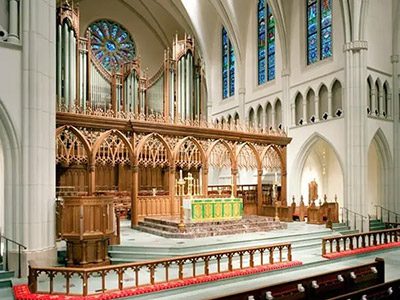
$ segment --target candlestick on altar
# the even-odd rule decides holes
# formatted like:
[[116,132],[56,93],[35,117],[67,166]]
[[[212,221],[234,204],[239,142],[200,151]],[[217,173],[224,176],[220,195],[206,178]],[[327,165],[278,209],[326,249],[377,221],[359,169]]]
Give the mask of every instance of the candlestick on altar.
[[[179,230],[180,232],[184,232],[185,231],[184,216],[184,212],[183,203],[184,191],[185,181],[182,176],[177,183],[178,185],[178,190],[180,191],[178,195],[179,195],[179,209],[180,221],[178,225]],[[182,172],[182,170],[180,171]],[[182,175],[182,173],[180,174]]]

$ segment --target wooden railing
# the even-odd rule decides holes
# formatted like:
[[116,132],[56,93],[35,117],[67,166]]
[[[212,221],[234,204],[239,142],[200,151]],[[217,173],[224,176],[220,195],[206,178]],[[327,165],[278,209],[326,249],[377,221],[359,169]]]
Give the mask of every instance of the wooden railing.
[[327,253],[342,252],[347,250],[351,250],[386,244],[400,241],[400,228],[398,229],[388,229],[380,231],[374,231],[365,233],[344,235],[324,238],[322,240],[322,255],[329,254]]
[[[89,268],[35,267],[29,265],[29,288],[32,293],[39,293],[69,295],[85,295],[101,293],[105,291],[128,289],[186,279],[215,274],[264,265],[270,265],[276,262],[287,262],[292,261],[291,243],[281,243],[272,245],[204,253],[194,255],[174,257],[166,259]],[[54,283],[57,278],[57,285]]]

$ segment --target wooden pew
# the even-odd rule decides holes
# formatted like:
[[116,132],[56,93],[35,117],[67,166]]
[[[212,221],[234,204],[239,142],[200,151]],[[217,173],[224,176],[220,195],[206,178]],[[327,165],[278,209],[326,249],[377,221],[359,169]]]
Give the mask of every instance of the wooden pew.
[[376,300],[381,299],[396,300],[400,299],[400,279],[388,282],[380,284],[375,285],[367,288],[343,295],[336,297],[328,299],[330,300],[353,300],[368,299],[372,299]]
[[256,300],[267,299],[291,300],[310,299],[318,300],[333,297],[352,292],[372,286],[380,284],[384,282],[384,260],[376,257],[375,262],[354,267],[331,272],[295,280],[271,286],[264,287],[249,291],[214,299],[248,300],[252,299]]

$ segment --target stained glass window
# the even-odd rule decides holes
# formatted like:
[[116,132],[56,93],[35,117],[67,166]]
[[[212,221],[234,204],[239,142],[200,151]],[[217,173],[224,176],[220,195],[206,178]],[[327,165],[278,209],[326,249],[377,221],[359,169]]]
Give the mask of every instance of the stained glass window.
[[136,53],[135,45],[132,38],[125,28],[123,28],[120,24],[107,20],[100,20],[91,24],[88,29],[90,33],[91,50],[94,56],[102,65],[107,71],[118,70],[122,64],[134,59]]
[[233,96],[235,92],[235,57],[234,50],[229,38],[226,30],[222,27],[222,81],[223,85],[222,94],[223,98],[227,98],[229,96]]
[[258,84],[262,84],[268,81],[275,79],[275,21],[271,10],[269,6],[266,2],[266,0],[259,0],[258,3],[257,17],[258,21]]
[[307,0],[307,63],[311,64],[315,62],[332,56],[332,0]]

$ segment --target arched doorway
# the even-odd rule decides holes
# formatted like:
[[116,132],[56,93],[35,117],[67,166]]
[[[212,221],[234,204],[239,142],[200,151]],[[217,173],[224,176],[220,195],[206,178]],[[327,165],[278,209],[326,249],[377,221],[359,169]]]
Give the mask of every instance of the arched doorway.
[[367,157],[368,161],[367,174],[367,192],[366,207],[365,209],[368,214],[372,215],[376,215],[376,206],[382,206],[387,209],[393,209],[394,204],[392,200],[392,192],[393,186],[391,180],[390,181],[393,165],[388,143],[382,130],[378,129],[372,140],[368,149]]
[[298,160],[303,162],[303,166],[301,166],[300,186],[300,190],[305,202],[308,203],[309,199],[309,183],[315,181],[318,186],[317,192],[318,200],[323,201],[324,196],[326,195],[329,202],[335,201],[335,196],[340,207],[343,207],[344,203],[343,198],[344,193],[343,182],[343,173],[341,165],[334,149],[329,143],[317,135],[309,144],[308,148],[305,152],[304,160]]

